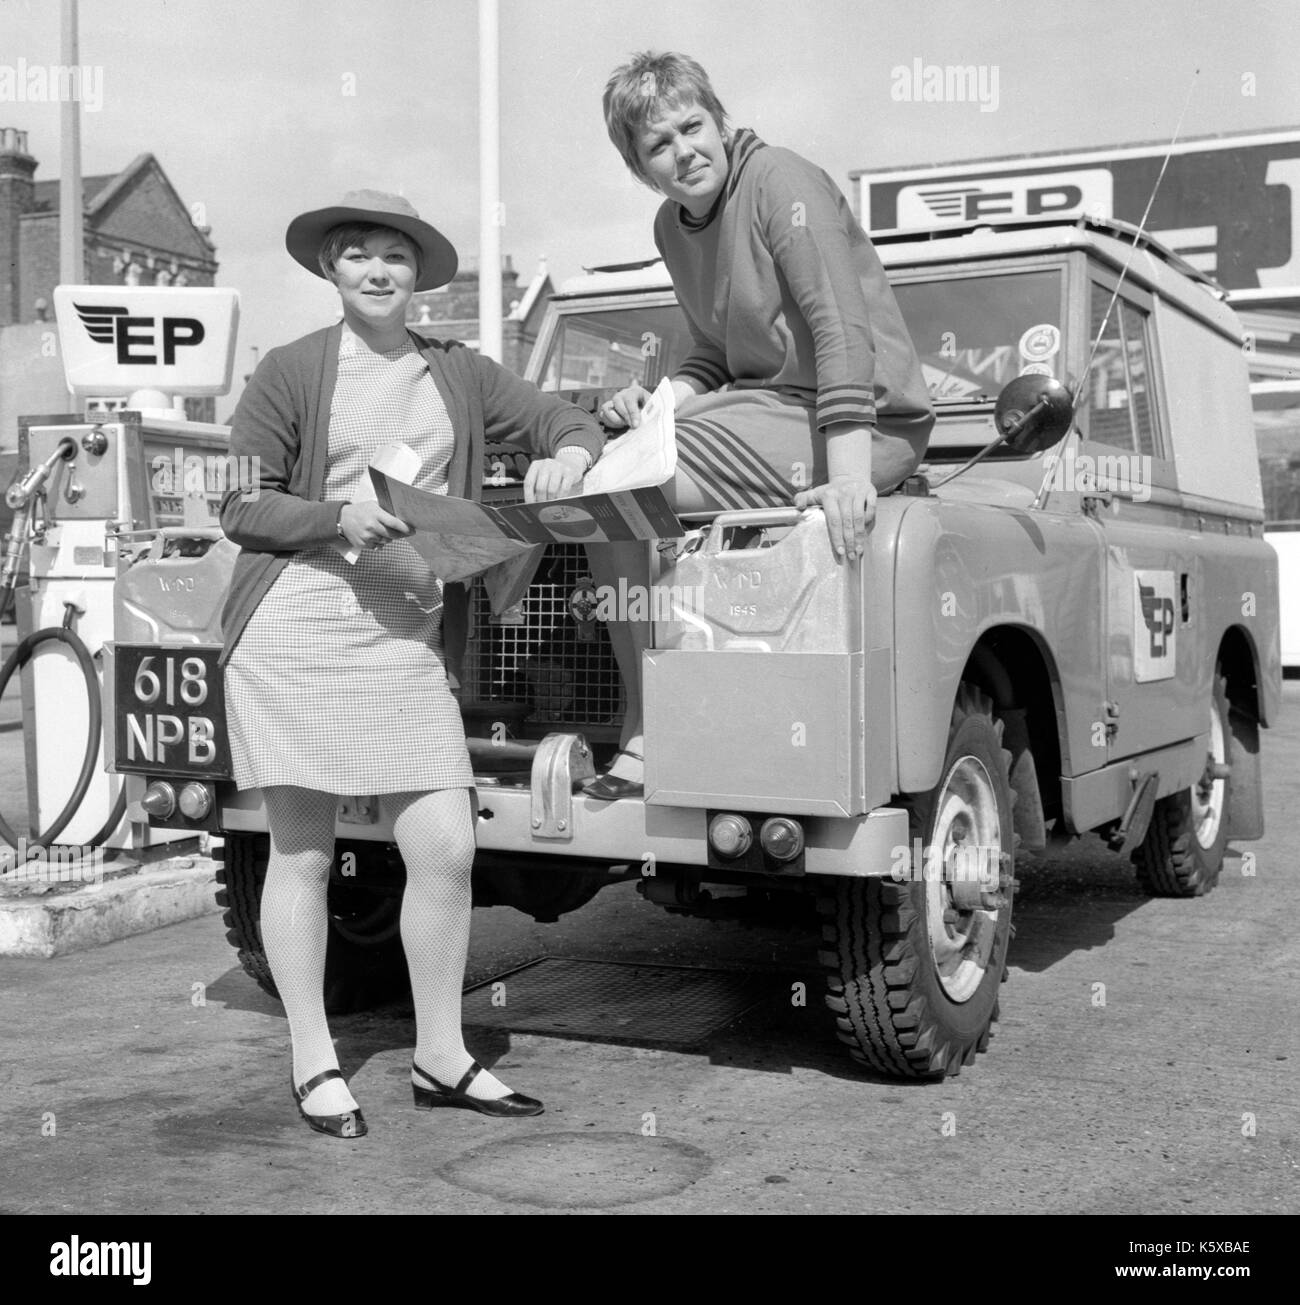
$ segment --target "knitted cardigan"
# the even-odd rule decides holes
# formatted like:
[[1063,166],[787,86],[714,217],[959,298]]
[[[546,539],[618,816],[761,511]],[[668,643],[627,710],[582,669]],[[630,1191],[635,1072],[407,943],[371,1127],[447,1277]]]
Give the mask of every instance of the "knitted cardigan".
[[[223,612],[223,666],[235,648],[250,617],[290,557],[298,551],[334,541],[343,501],[322,501],[327,462],[330,414],[342,328],[341,322],[269,352],[250,379],[232,418],[230,445],[235,465],[253,467],[252,484],[229,487],[220,507],[220,523],[228,539],[240,546]],[[598,459],[605,439],[595,419],[572,404],[542,392],[504,368],[456,342],[426,340],[410,335],[426,362],[451,420],[456,441],[448,470],[448,493],[475,500],[480,499],[485,440],[516,443],[542,456],[552,456],[563,445],[577,445]],[[450,668],[458,662],[466,631],[467,595],[463,585],[446,585],[444,593],[444,643]]]

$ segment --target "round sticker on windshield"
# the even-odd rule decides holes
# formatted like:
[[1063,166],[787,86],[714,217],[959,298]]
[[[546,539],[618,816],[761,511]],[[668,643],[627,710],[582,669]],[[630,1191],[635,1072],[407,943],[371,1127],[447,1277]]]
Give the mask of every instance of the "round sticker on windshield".
[[1044,363],[1036,362],[1031,362],[1023,365],[1020,370],[1019,375],[1045,375],[1050,377],[1054,375],[1050,366]]
[[1054,324],[1047,323],[1032,326],[1021,337],[1019,343],[1019,355],[1028,361],[1041,361],[1051,357],[1057,353],[1060,347],[1061,337],[1059,329]]

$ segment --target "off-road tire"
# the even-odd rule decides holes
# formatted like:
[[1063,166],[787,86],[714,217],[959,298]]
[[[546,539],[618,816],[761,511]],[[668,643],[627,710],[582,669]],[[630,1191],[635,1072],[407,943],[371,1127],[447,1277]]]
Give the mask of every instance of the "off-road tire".
[[[1144,841],[1131,853],[1140,887],[1152,896],[1191,897],[1207,894],[1218,882],[1228,841],[1231,775],[1210,784],[1204,797],[1198,797],[1196,785],[1157,800]],[[1215,715],[1209,760],[1226,763],[1231,732],[1230,711],[1224,678],[1216,673],[1211,707]],[[1213,826],[1206,826],[1206,810],[1218,811]]]
[[[371,888],[360,882],[342,883],[332,879],[328,894],[329,934],[327,944],[324,986],[325,1011],[338,1015],[369,1009],[409,993],[407,965],[399,934],[400,892],[390,888]],[[222,906],[228,941],[235,947],[243,970],[270,996],[280,999],[260,936],[260,901],[269,858],[269,840],[265,834],[225,834],[224,864],[218,869],[217,905]]]
[[[1004,978],[1014,880],[1013,796],[1008,780],[1010,753],[1001,747],[1002,723],[993,717],[991,700],[976,688],[963,683],[954,706],[942,776],[932,793],[901,799],[909,814],[910,836],[929,848],[938,822],[944,823],[943,841],[961,830],[959,788],[974,782],[983,809],[981,838],[996,836],[997,864],[984,904],[968,913],[955,909],[950,883],[898,880],[890,875],[844,879],[819,900],[824,948],[820,954],[828,976],[827,1004],[836,1016],[837,1033],[854,1059],[890,1077],[930,1079],[956,1075],[987,1047],[999,1009],[999,987]],[[946,957],[957,969],[942,975],[936,953],[969,934],[972,926],[990,942],[981,964],[977,946],[967,956],[960,946]],[[941,917],[936,926],[947,933],[935,942],[929,929],[939,901],[945,902],[958,928],[950,930]],[[959,975],[970,990],[951,991]]]

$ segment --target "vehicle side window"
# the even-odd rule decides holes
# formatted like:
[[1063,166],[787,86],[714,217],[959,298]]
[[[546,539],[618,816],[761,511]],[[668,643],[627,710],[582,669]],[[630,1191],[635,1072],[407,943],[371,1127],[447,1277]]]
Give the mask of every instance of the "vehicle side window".
[[[1090,376],[1088,439],[1146,456],[1157,454],[1150,393],[1150,376],[1147,313],[1121,297],[1112,308],[1094,358]],[[1091,337],[1097,338],[1113,294],[1111,290],[1095,282],[1091,289]]]

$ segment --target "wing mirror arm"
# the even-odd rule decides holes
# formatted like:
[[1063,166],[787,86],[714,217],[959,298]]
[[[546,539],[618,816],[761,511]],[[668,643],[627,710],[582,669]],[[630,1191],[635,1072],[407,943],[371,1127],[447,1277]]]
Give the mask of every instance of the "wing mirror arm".
[[938,488],[965,473],[998,447],[1004,445],[1016,452],[1026,454],[1042,452],[1056,445],[1068,432],[1073,416],[1073,405],[1069,390],[1055,378],[1034,374],[1015,377],[1001,390],[995,405],[994,422],[998,435],[960,467],[939,480],[930,482],[933,488]]

